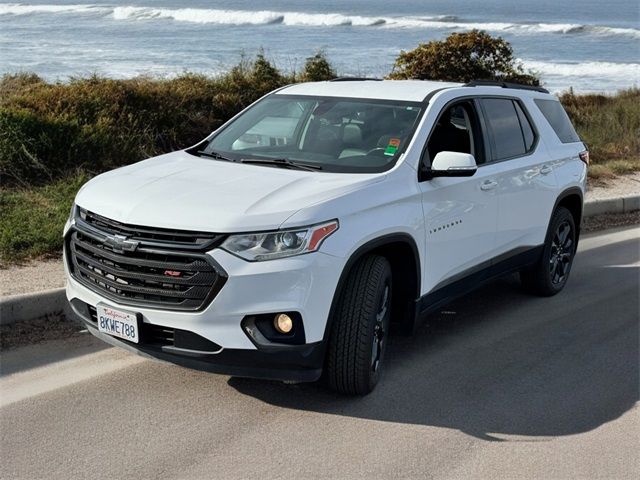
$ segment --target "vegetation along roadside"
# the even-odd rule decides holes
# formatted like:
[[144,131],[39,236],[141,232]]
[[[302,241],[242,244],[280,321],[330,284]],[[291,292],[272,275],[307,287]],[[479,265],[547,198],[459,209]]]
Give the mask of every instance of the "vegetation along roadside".
[[[67,82],[48,83],[34,74],[6,75],[0,79],[0,208],[0,266],[44,255],[60,255],[61,231],[75,193],[82,184],[95,174],[159,154],[193,145],[236,113],[269,91],[292,82],[328,80],[337,76],[322,51],[307,60],[301,72],[282,72],[260,52],[253,60],[244,58],[226,74],[212,77],[188,73],[172,79],[140,78],[118,80],[96,77],[71,79]],[[591,151],[590,179],[596,181],[617,175],[640,170],[640,88],[631,88],[612,95],[578,95],[570,91],[559,96],[579,133]],[[465,81],[475,78],[491,78],[537,85],[541,82],[535,72],[526,71],[515,59],[510,45],[502,39],[477,30],[453,34],[444,40],[422,44],[412,51],[401,52],[389,77]]]

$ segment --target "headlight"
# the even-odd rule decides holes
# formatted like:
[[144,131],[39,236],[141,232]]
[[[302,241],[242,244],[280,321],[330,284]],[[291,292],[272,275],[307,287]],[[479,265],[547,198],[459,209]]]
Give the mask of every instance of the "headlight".
[[337,219],[333,221],[317,225],[302,228],[255,233],[232,235],[223,242],[220,248],[249,261],[260,261],[292,256],[316,251],[325,239],[338,229],[339,225]]

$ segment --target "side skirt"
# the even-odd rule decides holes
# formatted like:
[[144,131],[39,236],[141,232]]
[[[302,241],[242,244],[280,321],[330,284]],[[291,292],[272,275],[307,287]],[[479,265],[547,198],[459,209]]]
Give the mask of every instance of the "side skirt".
[[432,313],[448,303],[484,285],[501,277],[518,271],[535,264],[543,253],[544,245],[533,247],[519,248],[506,253],[490,261],[468,270],[457,275],[416,300],[416,317],[420,318]]

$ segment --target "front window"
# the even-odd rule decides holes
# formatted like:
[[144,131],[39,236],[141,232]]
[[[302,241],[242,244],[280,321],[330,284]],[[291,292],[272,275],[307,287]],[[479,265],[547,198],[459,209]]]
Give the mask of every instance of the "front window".
[[421,103],[329,97],[297,96],[274,94],[257,103],[211,139],[201,152],[210,156],[217,155],[219,159],[289,166],[300,165],[334,172],[379,172],[391,168],[408,143],[415,129],[422,107]]
[[480,129],[477,115],[473,101],[466,100],[447,107],[440,115],[432,132],[424,153],[423,164],[429,166],[437,154],[443,151],[466,153],[474,156],[477,164],[484,164],[484,154]]

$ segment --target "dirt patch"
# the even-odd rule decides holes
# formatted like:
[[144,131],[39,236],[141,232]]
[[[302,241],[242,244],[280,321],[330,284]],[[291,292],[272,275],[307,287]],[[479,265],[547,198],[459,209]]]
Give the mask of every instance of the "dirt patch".
[[636,211],[634,212],[619,214],[603,214],[583,219],[582,226],[582,233],[602,230],[619,227],[635,225],[640,225],[640,211]]
[[61,259],[55,259],[51,260],[34,260],[21,265],[14,265],[7,268],[0,269],[0,292],[2,296],[6,296],[22,294],[64,287],[65,283],[64,268]]
[[61,312],[28,321],[24,321],[0,326],[0,350],[5,350],[15,348],[21,346],[34,344],[50,340],[73,337],[78,336],[84,328],[80,323],[67,317]]
[[589,181],[586,197],[586,201],[590,201],[602,199],[621,197],[640,194],[640,172],[636,172],[631,174]]

